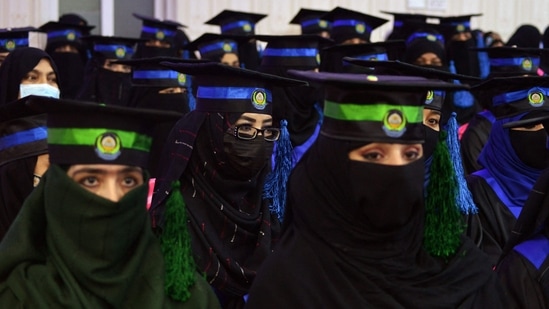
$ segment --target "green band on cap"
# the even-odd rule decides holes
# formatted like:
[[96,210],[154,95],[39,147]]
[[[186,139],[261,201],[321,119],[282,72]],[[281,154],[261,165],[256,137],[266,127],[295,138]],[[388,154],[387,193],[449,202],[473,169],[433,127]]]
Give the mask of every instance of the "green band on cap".
[[405,117],[407,122],[412,123],[419,123],[423,122],[423,106],[414,106],[392,105],[383,103],[371,104],[341,103],[325,100],[324,109],[324,115],[333,119],[349,121],[370,121],[383,122],[387,114],[391,111],[400,111]]
[[149,152],[152,144],[152,137],[134,132],[129,131],[115,130],[104,128],[49,128],[48,129],[48,143],[51,144],[64,145],[87,146],[95,147],[99,138],[106,135],[104,134],[115,135],[120,140],[122,148],[125,148]]

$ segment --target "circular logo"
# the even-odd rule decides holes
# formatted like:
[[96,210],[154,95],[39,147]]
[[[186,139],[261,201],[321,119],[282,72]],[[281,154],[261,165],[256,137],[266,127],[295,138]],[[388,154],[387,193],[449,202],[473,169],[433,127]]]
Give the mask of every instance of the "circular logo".
[[533,67],[532,60],[529,58],[524,58],[521,63],[521,67],[525,70],[527,71],[531,71]]
[[368,81],[372,81],[377,82],[379,80],[377,76],[371,75],[367,75],[366,78]]
[[66,36],[67,40],[72,41],[74,41],[76,38],[76,33],[73,31],[69,31]]
[[319,28],[326,29],[324,28],[328,28],[328,22],[324,20],[319,20],[318,23]]
[[11,51],[15,49],[16,45],[14,41],[12,40],[8,40],[5,44],[5,48],[9,51]]
[[427,93],[427,98],[426,96],[425,104],[429,104],[433,102],[434,98],[434,91],[430,90]]
[[432,42],[436,42],[437,40],[436,36],[432,34],[428,34],[426,37],[426,39]]
[[249,23],[245,23],[242,27],[242,29],[246,32],[251,32],[252,30],[252,25]]
[[459,32],[464,32],[466,29],[465,25],[461,24],[458,24],[456,27],[456,31]]
[[253,91],[251,98],[252,103],[255,108],[259,110],[264,110],[267,104],[267,95],[264,89],[257,89]]
[[180,86],[181,85],[185,85],[186,83],[186,75],[182,73],[179,73],[178,76],[177,80]]
[[155,35],[156,39],[161,40],[163,40],[165,37],[165,33],[161,30],[157,30],[156,34]]
[[225,42],[223,45],[222,49],[224,50],[222,51],[229,53],[227,52],[232,52],[233,49],[230,43]]
[[116,159],[120,156],[121,152],[121,147],[122,147],[120,139],[116,133],[112,132],[107,132],[100,135],[96,138],[95,147],[96,154],[103,160],[111,161]]
[[125,57],[126,53],[126,51],[124,47],[120,46],[115,49],[115,53],[116,57],[120,59]]
[[364,33],[366,28],[364,23],[358,23],[355,25],[355,29],[357,33],[362,34]]
[[535,107],[539,107],[543,105],[544,103],[544,95],[542,91],[538,89],[533,89],[529,91],[528,95],[528,99],[531,106]]
[[388,136],[392,137],[397,138],[403,135],[406,130],[406,122],[405,118],[401,112],[397,110],[389,110],[385,116],[383,122],[383,129]]

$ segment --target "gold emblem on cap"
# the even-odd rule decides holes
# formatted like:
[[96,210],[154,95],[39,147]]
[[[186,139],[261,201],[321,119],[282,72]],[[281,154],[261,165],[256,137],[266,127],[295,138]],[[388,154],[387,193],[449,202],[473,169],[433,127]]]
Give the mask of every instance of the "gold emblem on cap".
[[537,107],[542,106],[544,102],[544,94],[539,90],[534,90],[528,94],[528,99],[531,106]]
[[434,42],[438,41],[437,40],[436,36],[431,34],[428,34],[426,37],[427,40]]
[[372,81],[376,82],[380,79],[376,76],[374,75],[367,75],[366,78],[368,81]]
[[357,23],[355,27],[356,32],[360,34],[363,34],[364,33],[366,28],[364,23]]
[[250,23],[245,23],[242,27],[242,29],[246,32],[250,32],[252,31],[252,27]]
[[182,73],[180,73],[179,72],[177,80],[180,85],[185,85],[186,81],[186,75]]
[[318,21],[318,25],[320,28],[324,28],[323,29],[328,27],[328,22],[324,20],[320,20]]
[[76,38],[76,33],[73,31],[69,31],[66,36],[67,40],[72,41],[74,41]]
[[426,101],[425,102],[426,104],[430,104],[434,99],[434,91],[430,90],[427,93]]
[[116,48],[115,53],[116,57],[119,58],[124,58],[126,54],[126,51],[124,47],[120,46]]
[[406,120],[401,111],[397,110],[391,110],[386,113],[383,122],[383,130],[388,136],[392,137],[397,138],[403,135],[406,130]]
[[257,89],[255,90],[254,90],[251,96],[251,100],[254,107],[259,110],[264,110],[266,106],[267,102],[267,95],[264,89]]
[[230,43],[225,42],[223,45],[223,47],[222,47],[224,52],[232,52],[232,48],[233,49]]
[[456,31],[459,32],[463,32],[467,29],[466,28],[464,24],[458,24],[456,27]]
[[107,132],[98,136],[95,143],[95,149],[96,153],[101,159],[111,161],[109,160],[114,160],[120,156],[121,152],[121,141],[119,137],[116,133],[112,132]]
[[525,70],[527,71],[531,71],[533,67],[533,64],[531,59],[529,58],[524,58],[521,63],[521,67]]
[[8,51],[13,51],[11,50],[15,49],[16,45],[14,41],[12,40],[8,40],[5,44],[5,46]]
[[162,40],[165,38],[165,34],[164,31],[160,30],[157,30],[156,34],[155,35],[156,39],[161,40]]

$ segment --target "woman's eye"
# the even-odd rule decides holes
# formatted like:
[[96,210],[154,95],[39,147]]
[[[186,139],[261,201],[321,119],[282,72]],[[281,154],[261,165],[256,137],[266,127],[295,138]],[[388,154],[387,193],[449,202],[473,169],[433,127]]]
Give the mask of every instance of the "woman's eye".
[[98,180],[97,178],[93,176],[88,176],[90,177],[86,177],[80,180],[79,183],[84,186],[91,187],[97,186],[98,184]]
[[406,159],[410,160],[414,160],[418,158],[419,158],[420,155],[418,151],[412,150],[408,151],[406,151],[405,154]]
[[24,78],[24,80],[29,81],[34,81],[38,79],[38,76],[35,74],[27,74]]
[[123,185],[126,187],[133,187],[137,185],[138,183],[137,179],[136,179],[133,177],[125,177],[123,180]]
[[252,131],[252,127],[247,125],[242,125],[244,126],[240,126],[239,129],[242,132],[248,132]]
[[433,118],[429,118],[428,121],[428,123],[434,125],[438,125],[439,123],[439,119]]
[[367,152],[369,153],[365,153],[362,155],[364,159],[365,159],[369,161],[375,161],[381,159],[382,157],[381,153],[377,152]]

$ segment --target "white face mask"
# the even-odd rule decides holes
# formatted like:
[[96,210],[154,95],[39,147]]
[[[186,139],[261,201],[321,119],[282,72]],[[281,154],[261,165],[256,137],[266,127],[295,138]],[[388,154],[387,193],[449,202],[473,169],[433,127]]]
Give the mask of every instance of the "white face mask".
[[59,99],[60,95],[59,89],[48,84],[20,84],[20,97],[23,98],[27,96],[32,95],[55,98]]

